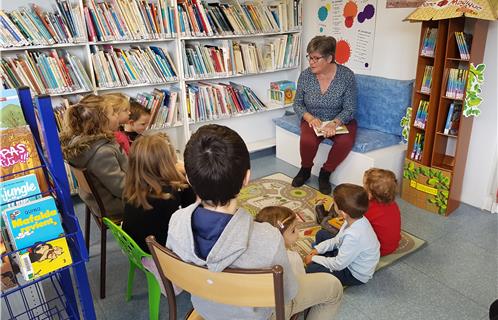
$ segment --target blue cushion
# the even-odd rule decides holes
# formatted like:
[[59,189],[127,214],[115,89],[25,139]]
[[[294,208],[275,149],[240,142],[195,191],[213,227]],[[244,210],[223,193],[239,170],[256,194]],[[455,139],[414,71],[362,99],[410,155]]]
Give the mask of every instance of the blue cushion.
[[357,84],[358,100],[357,112],[355,116],[359,127],[376,130],[400,136],[402,131],[400,124],[401,119],[405,114],[407,107],[411,106],[411,101],[413,85],[413,80],[396,80],[373,76],[363,75],[355,75]]
[[[402,140],[400,136],[365,128],[358,127],[354,146],[352,150],[356,152],[363,153],[390,146],[397,144]],[[297,135],[300,135],[300,124],[297,115],[286,115],[282,117],[273,119],[274,123],[278,126]],[[331,145],[334,143],[329,139],[324,139],[322,143]]]

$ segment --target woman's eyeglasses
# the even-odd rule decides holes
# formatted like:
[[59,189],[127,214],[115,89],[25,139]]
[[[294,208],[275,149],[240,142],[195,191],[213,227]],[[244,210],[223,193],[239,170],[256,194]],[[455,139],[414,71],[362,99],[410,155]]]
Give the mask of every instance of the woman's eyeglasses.
[[305,56],[309,62],[317,63],[320,59],[324,58],[324,56],[310,56],[309,54]]

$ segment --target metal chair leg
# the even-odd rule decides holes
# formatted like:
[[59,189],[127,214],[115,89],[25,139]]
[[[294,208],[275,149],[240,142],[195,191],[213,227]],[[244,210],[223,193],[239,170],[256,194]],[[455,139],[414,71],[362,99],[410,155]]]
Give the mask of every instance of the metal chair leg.
[[105,294],[106,272],[106,235],[107,229],[104,224],[101,227],[101,253],[100,274],[100,298],[103,299],[105,298]]
[[85,206],[85,242],[88,253],[89,253],[90,234],[91,213],[90,209],[86,204]]

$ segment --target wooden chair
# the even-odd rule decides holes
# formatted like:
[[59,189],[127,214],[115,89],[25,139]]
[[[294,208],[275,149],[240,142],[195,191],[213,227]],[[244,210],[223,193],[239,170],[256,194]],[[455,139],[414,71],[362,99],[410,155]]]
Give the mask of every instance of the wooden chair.
[[106,210],[103,202],[91,181],[86,170],[70,166],[73,173],[78,183],[78,187],[85,192],[92,195],[98,206],[99,212],[93,212],[87,204],[85,204],[85,241],[87,249],[89,252],[90,234],[90,218],[92,215],[101,233],[101,246],[100,269],[100,299],[105,299],[106,265],[106,252],[107,228],[102,219],[106,216]]
[[[252,307],[271,307],[276,309],[276,320],[285,320],[285,312],[283,282],[283,268],[278,265],[268,269],[234,269],[228,268],[221,272],[212,272],[206,268],[182,261],[175,253],[156,242],[154,236],[149,236],[146,240],[162,279],[167,294],[169,309],[169,320],[176,320],[177,315],[175,294],[173,290],[172,283],[192,294],[201,298],[216,302],[230,305]],[[186,316],[186,320],[199,320],[204,319],[192,309]],[[298,315],[294,315],[291,320],[297,319]]]

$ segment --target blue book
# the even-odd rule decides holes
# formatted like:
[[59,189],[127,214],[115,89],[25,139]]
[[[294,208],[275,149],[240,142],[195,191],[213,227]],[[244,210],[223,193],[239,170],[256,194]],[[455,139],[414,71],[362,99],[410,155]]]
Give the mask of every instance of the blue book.
[[35,174],[28,174],[18,178],[12,179],[6,181],[0,182],[0,198],[1,202],[0,209],[2,212],[7,208],[15,207],[37,199],[41,198],[41,191]]
[[27,248],[39,242],[42,242],[57,238],[65,234],[62,227],[61,220],[53,197],[48,196],[43,198],[18,206],[4,210],[2,215],[10,237],[12,245],[16,250]]
[[449,134],[449,131],[451,127],[451,123],[452,115],[454,111],[454,103],[451,103],[449,108],[445,125],[444,130],[444,134]]

